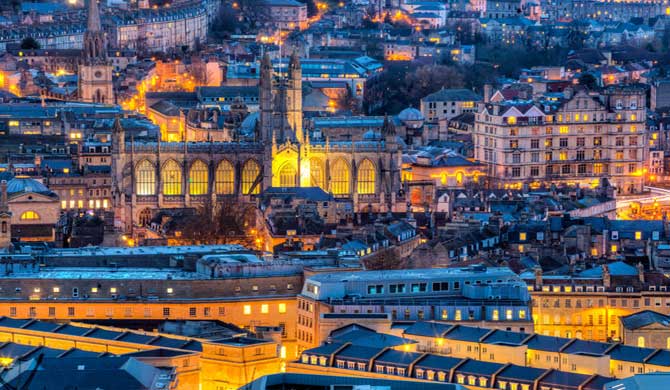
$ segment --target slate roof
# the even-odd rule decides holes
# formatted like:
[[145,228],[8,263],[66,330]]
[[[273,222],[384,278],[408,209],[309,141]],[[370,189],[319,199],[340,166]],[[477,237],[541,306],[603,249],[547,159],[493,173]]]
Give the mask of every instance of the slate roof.
[[[622,261],[618,261],[607,264],[609,272],[611,276],[635,276],[639,273],[636,268]],[[603,270],[601,266],[599,266],[580,272],[578,275],[581,277],[598,278],[602,278]]]
[[501,369],[505,365],[499,363],[479,361],[475,360],[468,360],[456,369],[456,372],[459,373],[469,375],[469,374],[473,375],[482,376],[491,375]]
[[447,339],[474,342],[478,342],[483,336],[491,331],[490,329],[470,327],[456,325],[443,337]]
[[526,343],[529,349],[538,350],[549,352],[559,352],[571,339],[536,334],[531,338]]
[[367,362],[369,360],[378,353],[382,349],[378,348],[365,347],[353,345],[350,345],[346,347],[336,355],[336,358],[358,360],[363,360]]
[[428,95],[421,100],[425,102],[450,101],[478,101],[482,100],[482,97],[471,90],[467,89],[442,89],[434,93]]
[[385,365],[408,366],[422,355],[421,353],[411,352],[406,352],[390,349],[380,355],[374,362]]
[[419,321],[414,323],[404,330],[404,334],[409,335],[413,335],[429,337],[433,337],[437,338],[442,336],[445,332],[452,328],[453,325],[447,324],[432,322]]
[[670,327],[670,317],[654,311],[650,310],[646,310],[639,312],[626,316],[620,318],[621,323],[626,329],[633,330],[637,329],[653,324],[658,324],[662,325],[666,327]]
[[619,344],[615,347],[609,352],[611,359],[639,363],[644,363],[646,358],[651,356],[655,351],[655,349],[649,348],[643,348],[632,346]]
[[586,340],[574,339],[572,343],[562,350],[563,353],[582,355],[601,356],[605,354],[614,344]]
[[447,372],[457,364],[463,360],[461,359],[452,357],[435,355],[431,354],[422,359],[417,363],[415,364],[415,368],[428,370],[429,369],[436,371],[445,371]]
[[532,382],[538,378],[546,372],[546,369],[537,368],[520,366],[516,365],[510,365],[505,368],[497,375],[496,380],[503,380],[507,379],[512,380],[524,380],[528,382]]
[[495,330],[483,339],[481,343],[492,344],[521,345],[525,339],[529,337],[529,334],[517,332],[499,330]]
[[344,343],[334,342],[330,343],[326,343],[314,348],[308,350],[303,352],[304,353],[310,355],[329,356],[344,345]]

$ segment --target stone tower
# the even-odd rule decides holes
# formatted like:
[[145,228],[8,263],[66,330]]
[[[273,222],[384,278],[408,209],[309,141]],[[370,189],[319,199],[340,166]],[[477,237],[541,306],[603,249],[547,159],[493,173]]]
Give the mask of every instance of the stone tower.
[[289,126],[293,132],[297,141],[299,142],[303,142],[302,111],[302,76],[300,59],[296,51],[290,57],[287,74],[286,103],[285,102],[287,120]]
[[273,67],[269,56],[266,52],[261,61],[260,76],[260,116],[261,136],[264,141],[270,142],[273,134],[273,119]]
[[11,218],[12,214],[9,209],[8,204],[7,181],[3,180],[0,184],[0,250],[8,247],[11,243]]
[[79,101],[94,103],[115,104],[112,79],[113,68],[107,57],[107,44],[105,35],[101,28],[100,15],[97,0],[88,0],[88,17],[87,30],[84,35],[83,50],[78,70],[79,84]]

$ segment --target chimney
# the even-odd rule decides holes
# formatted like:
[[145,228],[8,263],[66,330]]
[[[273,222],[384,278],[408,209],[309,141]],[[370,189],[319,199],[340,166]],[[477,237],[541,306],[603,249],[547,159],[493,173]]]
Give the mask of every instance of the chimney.
[[641,262],[638,262],[637,266],[636,266],[640,283],[643,284],[645,283],[645,278],[644,267]]
[[483,98],[485,103],[488,103],[490,100],[492,93],[492,85],[490,84],[485,84],[484,87],[484,94]]
[[603,264],[602,266],[603,282],[605,289],[609,289],[611,286],[611,275],[609,271],[609,268],[607,264]]
[[567,87],[563,90],[563,94],[565,99],[569,99],[572,97],[573,91],[571,87]]
[[535,267],[534,271],[535,281],[535,287],[537,288],[541,288],[543,284],[542,269],[542,268],[538,266],[539,267]]
[[7,186],[7,182],[6,180],[2,180],[0,184],[0,211],[8,211],[8,205]]

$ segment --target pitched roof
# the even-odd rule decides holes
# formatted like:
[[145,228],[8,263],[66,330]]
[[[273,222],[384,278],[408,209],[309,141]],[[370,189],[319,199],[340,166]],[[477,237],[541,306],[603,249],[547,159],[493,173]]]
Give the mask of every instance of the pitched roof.
[[434,93],[427,95],[421,100],[425,102],[450,101],[478,101],[482,100],[481,96],[480,96],[471,90],[467,89],[442,89]]
[[670,317],[654,311],[650,310],[645,310],[640,312],[639,312],[626,316],[620,318],[621,323],[626,329],[633,330],[637,329],[653,324],[659,324],[666,327],[670,327]]

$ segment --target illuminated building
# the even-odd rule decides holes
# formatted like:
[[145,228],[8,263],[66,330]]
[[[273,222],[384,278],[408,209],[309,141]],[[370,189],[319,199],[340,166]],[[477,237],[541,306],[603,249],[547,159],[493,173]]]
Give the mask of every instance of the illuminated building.
[[651,310],[645,310],[626,316],[620,318],[620,333],[622,343],[629,345],[640,347],[670,349],[670,316]]
[[405,211],[404,202],[399,202],[401,153],[393,125],[385,120],[375,140],[358,140],[334,141],[320,134],[310,133],[303,125],[302,106],[302,77],[299,57],[294,53],[289,62],[286,75],[275,75],[270,59],[265,55],[261,68],[258,124],[252,127],[252,133],[228,142],[157,142],[126,137],[124,128],[118,122],[112,135],[113,153],[112,173],[115,214],[119,227],[129,231],[132,225],[147,225],[155,213],[162,208],[196,207],[206,201],[216,204],[217,199],[234,196],[241,201],[248,201],[268,187],[320,187],[336,197],[352,199],[355,210],[389,211],[400,206]]
[[46,347],[46,351],[50,349],[65,349],[77,348],[84,351],[113,354],[132,358],[153,366],[165,368],[175,378],[178,385],[175,389],[235,390],[258,376],[280,372],[282,365],[279,342],[241,336],[211,340],[207,339],[191,338],[170,334],[127,330],[123,328],[103,327],[77,323],[66,323],[62,324],[26,319],[16,319],[4,317],[0,319],[0,340],[30,345],[38,345]]
[[[299,351],[316,346],[327,337],[322,326],[324,315],[390,314],[392,320],[418,321],[425,320],[441,320],[468,323],[468,322],[501,324],[528,329],[532,328],[528,293],[523,282],[510,269],[474,267],[462,269],[421,269],[389,271],[340,272],[310,276],[305,282],[302,292],[298,297],[297,310],[297,337]],[[352,321],[365,325],[365,318],[352,317]]]
[[308,27],[307,8],[306,4],[293,0],[264,0],[257,11],[259,20],[261,24],[282,30],[303,30]]
[[7,238],[6,233],[10,232],[13,239],[24,241],[45,241],[49,242],[54,240],[54,228],[60,216],[59,199],[57,195],[40,182],[26,176],[17,176],[0,185],[2,201],[0,206],[12,216],[8,222],[4,216],[0,230],[2,235]]
[[477,104],[481,101],[481,97],[476,94],[472,91],[467,89],[444,89],[429,95],[421,99],[421,111],[428,122],[439,122],[445,120],[449,120],[464,113],[477,113]]
[[96,0],[89,0],[88,11],[88,19],[87,30],[84,35],[83,56],[78,68],[78,81],[79,85],[78,98],[81,101],[95,103],[114,104],[115,100],[112,79],[112,67],[111,63],[107,57],[107,38],[105,34],[102,30],[98,5]]
[[611,340],[621,340],[620,318],[646,310],[653,310],[667,315],[670,305],[670,296],[668,292],[668,281],[661,273],[645,271],[641,266],[633,267],[621,262],[615,262],[583,271],[579,274],[569,276],[563,275],[549,276],[536,269],[534,276],[527,273],[521,276],[529,282],[529,290],[533,300],[533,317],[536,332],[546,335],[602,341]]
[[500,187],[520,188],[523,184],[543,183],[568,184],[597,187],[602,185],[602,179],[606,179],[622,193],[641,192],[645,179],[644,167],[646,156],[645,96],[644,90],[634,86],[609,86],[601,95],[594,95],[582,90],[573,94],[568,90],[562,98],[531,100],[507,100],[499,93],[485,97],[485,103],[481,104],[475,120],[474,140],[476,160],[488,164],[488,175]]

